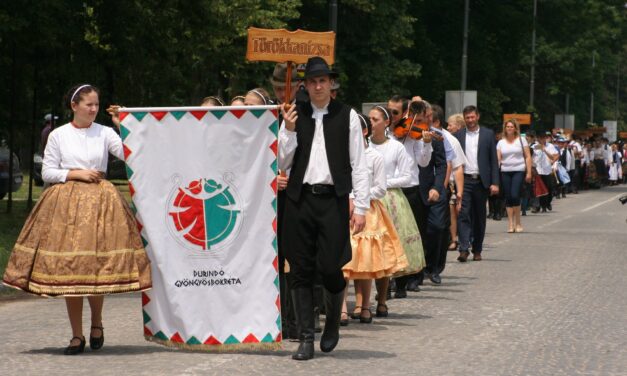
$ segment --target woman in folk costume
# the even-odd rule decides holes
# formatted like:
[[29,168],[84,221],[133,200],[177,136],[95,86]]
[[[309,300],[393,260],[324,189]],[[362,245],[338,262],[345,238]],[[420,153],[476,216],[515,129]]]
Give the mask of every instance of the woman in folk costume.
[[135,218],[121,194],[104,176],[109,152],[122,160],[123,156],[122,140],[112,129],[94,122],[99,108],[99,91],[91,85],[82,85],[71,88],[64,103],[73,111],[73,120],[50,133],[45,152],[42,172],[43,180],[54,185],[45,190],[27,219],[14,247],[3,278],[4,284],[41,296],[64,296],[73,336],[64,354],[73,355],[84,351],[85,343],[82,324],[83,297],[87,295],[91,311],[90,347],[93,351],[103,347],[102,307],[105,294],[141,291],[151,288],[150,264],[137,229]]
[[[380,106],[376,106],[370,111],[369,116],[372,126],[371,147],[383,155],[386,174],[387,192],[382,202],[393,222],[401,241],[405,253],[397,253],[396,263],[402,268],[396,272],[395,276],[414,274],[422,270],[426,264],[421,239],[415,218],[408,201],[401,188],[411,185],[411,169],[414,168],[411,157],[400,142],[386,136],[385,130],[391,123],[390,110]],[[389,278],[384,277],[376,280],[376,284],[378,296],[378,303],[376,313],[376,317],[385,317],[389,314],[386,303]]]
[[609,170],[609,177],[610,185],[614,185],[618,184],[618,182],[622,180],[622,156],[618,149],[618,144],[611,144],[611,160]]
[[[372,323],[372,314],[370,308],[370,296],[373,279],[388,277],[408,266],[405,257],[399,260],[399,256],[404,254],[400,240],[392,221],[380,200],[386,195],[386,176],[383,157],[366,143],[365,153],[368,166],[370,181],[370,207],[366,215],[366,226],[362,232],[351,235],[352,260],[342,268],[345,278],[354,280],[356,301],[355,312],[350,316],[354,319],[359,319],[361,323]],[[366,140],[370,136],[371,128],[370,121],[363,116],[359,115]],[[347,314],[346,301],[345,295],[343,314]],[[345,324],[349,321],[342,317]]]

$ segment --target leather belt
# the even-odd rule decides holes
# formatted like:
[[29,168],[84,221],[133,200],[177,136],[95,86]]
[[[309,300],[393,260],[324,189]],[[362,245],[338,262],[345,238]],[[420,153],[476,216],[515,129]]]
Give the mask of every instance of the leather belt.
[[315,195],[327,195],[334,194],[335,190],[334,185],[314,184],[315,185],[305,184],[304,183],[303,187],[306,191],[310,192]]
[[464,174],[464,178],[465,177],[475,180],[479,180],[480,179],[480,175],[478,174]]

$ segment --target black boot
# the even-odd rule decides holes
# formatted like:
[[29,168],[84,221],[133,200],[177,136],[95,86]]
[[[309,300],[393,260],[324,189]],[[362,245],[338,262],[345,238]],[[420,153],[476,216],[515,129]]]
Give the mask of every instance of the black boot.
[[314,329],[313,306],[313,296],[312,289],[308,288],[299,288],[291,291],[295,312],[296,320],[299,329],[300,343],[296,353],[291,357],[295,360],[308,360],[314,358]]
[[320,306],[314,306],[314,332],[317,333],[321,333],[322,331],[322,329],[320,325]]
[[289,279],[288,275],[281,273],[279,277],[284,276],[281,280],[281,303],[282,325],[283,326],[282,331],[283,340],[297,341],[299,340],[298,327],[295,318],[294,307],[289,288]]
[[339,341],[339,332],[342,306],[344,294],[344,290],[334,294],[325,289],[324,294],[324,298],[326,309],[326,320],[323,333],[320,342],[320,349],[324,352],[331,352],[336,346]]

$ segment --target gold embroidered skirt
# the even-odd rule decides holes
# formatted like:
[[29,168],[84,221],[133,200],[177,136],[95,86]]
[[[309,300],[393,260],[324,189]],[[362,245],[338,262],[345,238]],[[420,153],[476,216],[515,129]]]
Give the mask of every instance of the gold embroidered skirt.
[[392,221],[382,203],[378,200],[372,200],[371,205],[366,215],[366,225],[363,231],[351,236],[352,260],[343,267],[344,277],[350,279],[376,279],[390,276],[408,267],[408,262],[397,232]]
[[109,181],[103,180],[96,184],[73,181],[54,185],[44,191],[39,201],[28,217],[13,249],[2,282],[9,286],[42,296],[79,296],[141,291],[151,288],[151,278],[150,263],[139,234],[134,216],[126,202],[117,189]]

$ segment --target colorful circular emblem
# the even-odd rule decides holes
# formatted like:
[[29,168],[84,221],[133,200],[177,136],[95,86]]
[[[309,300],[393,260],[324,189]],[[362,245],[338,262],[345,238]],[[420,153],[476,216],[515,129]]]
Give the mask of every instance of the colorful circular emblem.
[[228,243],[238,231],[242,217],[241,212],[238,208],[238,204],[230,186],[223,182],[221,183],[213,179],[206,179],[203,178],[189,182],[185,187],[179,186],[176,190],[176,194],[170,196],[168,213],[170,219],[169,224],[176,239],[187,248],[206,250],[215,250]]

